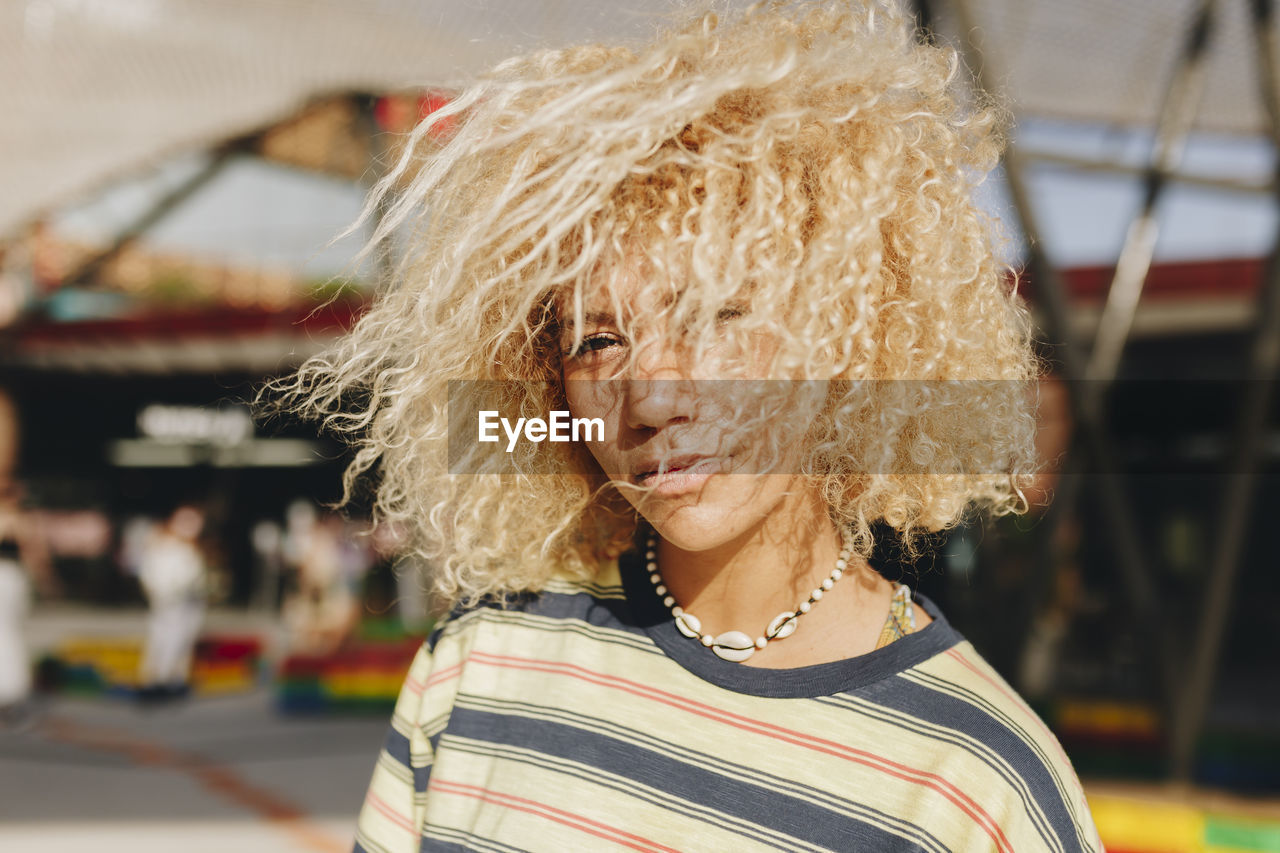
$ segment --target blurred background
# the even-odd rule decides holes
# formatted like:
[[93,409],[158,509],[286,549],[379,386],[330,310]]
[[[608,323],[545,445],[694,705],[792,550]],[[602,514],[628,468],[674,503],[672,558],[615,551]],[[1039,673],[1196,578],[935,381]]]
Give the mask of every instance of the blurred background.
[[[642,37],[676,6],[651,0],[1,0],[0,5],[0,484],[0,848],[54,850],[345,850],[397,688],[427,624],[419,566],[394,564],[395,530],[370,531],[360,505],[332,513],[346,452],[303,425],[253,418],[254,390],[323,347],[358,318],[380,277],[379,260],[355,262],[366,231],[341,235],[417,120],[443,105],[467,76],[516,51],[598,37]],[[1054,463],[1033,492],[1028,516],[969,524],[939,539],[935,555],[909,565],[888,547],[877,558],[884,573],[911,577],[1052,725],[1085,780],[1104,840],[1113,852],[1280,851],[1280,548],[1272,526],[1280,508],[1274,380],[1280,363],[1277,42],[1272,0],[1076,0],[911,0],[923,37],[953,44],[983,87],[1006,98],[1016,123],[1003,167],[981,188],[981,203],[1002,221],[1006,257],[1035,313],[1051,378],[1041,384],[1042,452]]]

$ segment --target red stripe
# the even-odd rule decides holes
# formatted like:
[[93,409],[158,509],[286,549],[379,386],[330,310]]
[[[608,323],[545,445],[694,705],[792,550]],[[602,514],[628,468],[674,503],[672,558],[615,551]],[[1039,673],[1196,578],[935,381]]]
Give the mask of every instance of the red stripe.
[[418,831],[411,820],[398,812],[370,790],[366,795],[366,802],[393,823],[418,837]]
[[462,671],[462,663],[459,663],[434,673],[426,681],[426,687],[431,687],[449,680],[457,676]]
[[421,695],[425,689],[447,681],[461,673],[462,664],[460,663],[431,674],[427,679],[425,684],[416,680],[411,676],[406,676],[404,687],[414,695]]
[[571,664],[473,652],[470,657],[478,662],[506,668],[521,669],[558,674],[632,694],[741,729],[864,765],[894,777],[930,788],[946,798],[976,822],[992,840],[999,851],[1012,851],[1012,847],[997,822],[971,798],[949,781],[933,773],[913,768],[872,753],[728,712],[629,680],[596,672]]
[[674,849],[586,817],[547,805],[533,800],[493,791],[477,786],[432,779],[428,791],[458,794],[538,816],[639,851],[662,851],[666,853],[680,853]]
[[[1070,768],[1071,762],[1057,738],[1040,717],[1023,702],[1020,697],[1008,690],[998,679],[994,679],[980,668],[977,663],[969,659],[956,647],[951,647],[946,653],[1008,698],[1014,705],[1025,712],[1024,716],[1032,721],[1055,751],[1057,756],[1065,767]],[[1059,781],[1063,801],[1074,818],[1078,807],[1083,806],[1083,810],[1088,813],[1087,802],[1071,802],[1069,786],[1065,786]],[[1051,768],[1051,775],[1058,779],[1058,773]]]

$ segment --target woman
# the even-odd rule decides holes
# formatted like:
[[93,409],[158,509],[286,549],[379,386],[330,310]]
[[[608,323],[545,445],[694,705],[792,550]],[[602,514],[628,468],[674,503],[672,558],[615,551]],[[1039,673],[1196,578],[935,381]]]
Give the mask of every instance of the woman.
[[[871,3],[773,4],[721,22],[710,15],[643,48],[587,46],[509,60],[417,129],[407,153],[367,208],[387,210],[373,245],[395,233],[410,248],[394,283],[335,352],[306,364],[292,386],[293,403],[359,443],[347,488],[376,466],[378,513],[408,531],[415,556],[434,565],[434,594],[451,612],[413,662],[360,818],[356,849],[919,850],[1101,850],[1080,786],[1053,736],[931,605],[869,567],[872,524],[889,524],[910,551],[923,533],[953,526],[973,505],[1012,512],[1032,462],[1033,421],[1021,384],[1035,378],[1026,317],[991,254],[991,226],[972,205],[971,191],[998,156],[998,115],[957,92],[954,54],[916,41],[911,22],[891,7]],[[457,124],[451,138],[432,150],[437,129]]]

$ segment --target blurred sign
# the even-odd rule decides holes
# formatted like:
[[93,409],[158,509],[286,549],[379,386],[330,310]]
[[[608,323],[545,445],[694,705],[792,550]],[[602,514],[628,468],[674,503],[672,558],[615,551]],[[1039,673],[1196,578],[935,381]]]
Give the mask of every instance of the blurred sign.
[[108,553],[112,543],[113,529],[109,520],[102,512],[95,510],[37,510],[31,512],[27,520],[33,530],[44,539],[44,546],[52,556],[91,559],[100,557]]
[[205,443],[226,446],[241,444],[253,435],[252,417],[247,409],[242,407],[226,407],[215,409],[203,407],[151,404],[142,408],[137,417],[138,428],[141,435],[161,442],[172,443]]
[[109,462],[119,467],[142,468],[181,468],[207,465],[216,468],[285,467],[302,467],[321,464],[333,457],[320,442],[302,439],[275,438],[271,439],[251,439],[232,445],[146,439],[123,439],[110,442],[107,449]]
[[326,458],[322,444],[313,440],[281,438],[255,438],[251,411],[245,406],[227,406],[213,407],[153,403],[145,406],[138,411],[137,422],[140,438],[114,440],[108,446],[108,457],[112,464],[122,467],[186,467],[204,465],[215,467],[295,467],[319,464]]

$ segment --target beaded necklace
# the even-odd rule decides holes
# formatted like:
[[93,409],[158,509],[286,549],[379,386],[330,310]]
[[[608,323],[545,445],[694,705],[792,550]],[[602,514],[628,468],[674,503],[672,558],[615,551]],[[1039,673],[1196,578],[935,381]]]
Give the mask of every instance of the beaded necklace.
[[[741,663],[772,641],[786,638],[796,631],[799,619],[839,581],[847,568],[852,551],[847,531],[842,533],[842,549],[832,572],[810,595],[809,599],[793,610],[781,613],[770,622],[763,634],[754,640],[744,632],[733,630],[714,636],[702,632],[700,620],[679,606],[663,581],[657,562],[657,541],[652,533],[647,537],[645,554],[646,568],[656,592],[673,615],[677,629],[685,636],[698,641],[722,659]],[[916,630],[917,626],[910,589],[906,584],[896,583],[888,615],[879,635],[875,648],[879,649]]]

